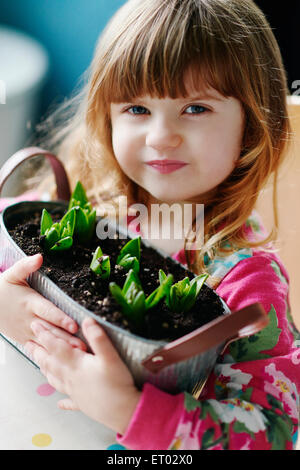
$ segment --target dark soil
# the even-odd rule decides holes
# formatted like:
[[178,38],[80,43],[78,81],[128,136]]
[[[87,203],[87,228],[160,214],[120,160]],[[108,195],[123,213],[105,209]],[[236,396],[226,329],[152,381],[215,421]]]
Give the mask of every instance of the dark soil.
[[[204,284],[195,305],[189,312],[177,314],[169,311],[163,302],[146,312],[145,321],[142,330],[138,330],[123,317],[119,306],[110,293],[108,286],[112,280],[122,287],[126,277],[126,272],[115,264],[119,251],[129,240],[119,239],[117,234],[114,239],[99,240],[96,235],[88,247],[80,245],[75,240],[72,248],[68,251],[49,254],[44,252],[42,241],[40,237],[40,221],[41,213],[37,212],[23,220],[18,221],[14,229],[9,230],[10,235],[27,255],[42,253],[44,261],[40,271],[44,273],[67,294],[81,305],[106,320],[122,328],[150,339],[156,339],[173,340],[186,334],[216,318],[224,313],[222,304],[215,292]],[[141,260],[139,277],[147,297],[159,284],[158,277],[159,269],[163,269],[166,274],[173,274],[175,283],[187,276],[191,279],[195,276],[170,258],[163,258],[155,249],[147,247],[141,243]],[[89,267],[95,248],[100,245],[104,254],[110,255],[111,265],[111,275],[109,280],[105,281],[97,278]],[[60,220],[62,213],[58,216],[52,213],[53,220]]]

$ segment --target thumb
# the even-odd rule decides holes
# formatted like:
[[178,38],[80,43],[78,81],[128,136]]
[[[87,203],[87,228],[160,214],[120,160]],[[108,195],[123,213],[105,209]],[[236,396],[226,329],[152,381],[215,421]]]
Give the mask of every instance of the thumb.
[[95,320],[89,317],[84,319],[82,326],[83,333],[95,355],[105,356],[107,360],[112,360],[119,356],[118,354],[104,330]]
[[41,266],[43,262],[43,257],[40,253],[32,256],[27,256],[18,261],[12,266],[3,273],[3,274],[10,283],[24,283],[31,273],[37,271]]

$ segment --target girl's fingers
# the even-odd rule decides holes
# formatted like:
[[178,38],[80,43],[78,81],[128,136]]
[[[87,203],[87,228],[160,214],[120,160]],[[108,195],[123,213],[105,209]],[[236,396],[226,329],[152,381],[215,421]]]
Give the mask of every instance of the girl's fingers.
[[105,356],[106,360],[116,360],[120,359],[118,353],[112,344],[109,338],[103,329],[95,320],[89,317],[84,319],[82,325],[82,330],[85,337],[90,345],[93,352],[97,355],[101,356]]
[[51,372],[51,364],[49,361],[49,355],[47,351],[41,346],[37,344],[32,341],[28,341],[25,345],[25,348],[27,352],[32,358],[39,367],[41,372],[47,379],[49,384],[55,388],[58,391],[62,393],[66,393],[65,392],[64,382]]
[[[68,331],[71,333],[75,333],[78,328],[77,323],[57,307],[54,304],[32,289],[27,301],[28,309],[36,316],[45,320],[50,323]],[[29,287],[26,280],[30,274],[38,270],[41,266],[43,262],[43,257],[40,253],[35,255],[23,258],[17,262],[2,274],[10,284],[23,285]]]
[[47,352],[43,347],[32,341],[29,341],[25,343],[25,349],[34,361],[39,367],[44,376],[47,374],[47,363],[48,354]]
[[12,266],[4,272],[5,278],[6,276],[7,281],[13,284],[26,284],[26,280],[32,272],[37,271],[41,266],[43,262],[43,258],[41,254],[37,254],[32,256],[28,256],[18,261]]
[[39,294],[35,292],[33,292],[30,297],[30,307],[33,314],[42,319],[73,334],[78,330],[78,326],[76,322],[57,307],[51,302],[46,299]]
[[71,398],[68,398],[60,400],[57,404],[58,406],[58,407],[63,410],[70,410],[75,411],[80,409],[75,405],[75,404]]
[[46,377],[49,384],[57,391],[61,393],[66,394],[65,388],[63,380],[60,380],[60,379],[49,372],[46,374],[44,374]]
[[33,332],[37,331],[37,333],[42,330],[39,329],[39,325],[40,326],[47,330],[51,333],[56,337],[64,340],[67,341],[70,346],[78,348],[84,351],[88,350],[84,342],[80,339],[72,335],[61,329],[56,327],[41,319],[42,320],[34,320],[31,324],[31,328]]
[[46,349],[42,346],[38,344],[33,341],[28,341],[25,345],[26,352],[27,352],[38,366],[41,372],[47,379],[50,385],[51,385],[58,391],[62,393],[66,393],[62,376],[62,368],[60,364],[56,360],[51,357]]
[[34,358],[44,361],[49,356],[50,359],[49,353],[55,353],[55,357],[60,358],[68,357],[69,354],[73,349],[65,340],[58,338],[54,335],[50,331],[45,329],[40,323],[34,321],[31,325],[32,330],[36,336],[38,342],[42,347],[37,346],[34,351]]

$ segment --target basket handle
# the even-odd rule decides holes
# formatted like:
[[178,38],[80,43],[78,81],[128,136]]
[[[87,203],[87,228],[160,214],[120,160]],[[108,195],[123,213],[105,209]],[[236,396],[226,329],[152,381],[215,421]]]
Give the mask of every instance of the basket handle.
[[28,147],[22,149],[18,151],[9,158],[3,165],[0,170],[0,197],[2,192],[3,187],[6,181],[19,165],[20,165],[26,160],[28,160],[36,156],[42,155],[49,160],[50,163],[55,176],[57,191],[57,198],[63,200],[68,201],[70,198],[70,187],[67,175],[64,167],[61,161],[53,154],[48,151],[42,149],[38,147]]
[[268,325],[269,319],[264,309],[260,303],[256,303],[242,309],[220,317],[190,333],[176,340],[169,343],[162,348],[158,349],[144,360],[142,361],[142,365],[149,371],[153,373],[157,373],[165,367],[188,359],[225,342],[222,353],[231,342],[258,332]]

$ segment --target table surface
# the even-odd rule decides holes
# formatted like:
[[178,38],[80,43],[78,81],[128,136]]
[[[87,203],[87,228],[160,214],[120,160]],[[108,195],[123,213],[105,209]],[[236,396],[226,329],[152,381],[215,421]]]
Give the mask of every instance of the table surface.
[[[92,420],[78,411],[62,411],[57,406],[57,402],[64,396],[51,387],[39,370],[28,361],[0,336],[0,450],[121,450],[126,448],[116,442],[116,433],[104,426]],[[296,449],[300,451],[300,438]]]
[[43,375],[17,351],[1,337],[0,339],[0,450],[106,450],[116,450],[125,448],[116,442],[116,433],[104,426],[94,421],[78,411],[62,411],[57,406],[57,402],[64,396],[51,387]]

